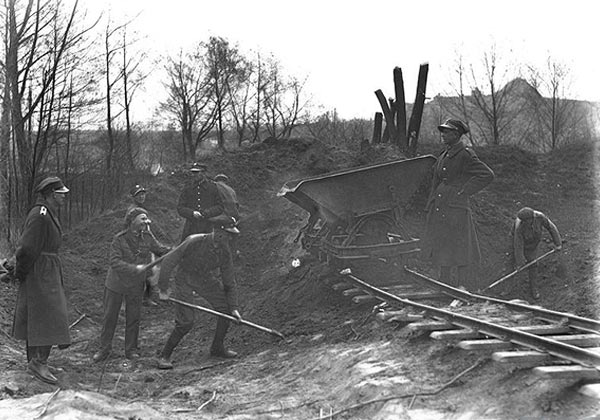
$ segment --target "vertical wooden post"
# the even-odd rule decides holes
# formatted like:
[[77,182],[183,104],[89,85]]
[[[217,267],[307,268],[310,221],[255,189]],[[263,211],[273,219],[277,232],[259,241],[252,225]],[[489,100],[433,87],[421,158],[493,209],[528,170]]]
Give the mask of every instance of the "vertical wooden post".
[[395,91],[395,119],[398,138],[397,139],[397,143],[402,151],[406,152],[408,149],[406,121],[406,113],[405,94],[404,90],[402,69],[399,67],[395,67],[393,71],[393,76]]
[[420,128],[424,106],[428,71],[428,62],[420,65],[417,88],[415,102],[412,111],[408,127],[408,137],[410,140],[408,151],[408,156],[414,156],[416,153]]
[[381,143],[382,129],[383,115],[380,111],[375,113],[374,122],[373,133],[372,142],[373,144],[377,144]]
[[[393,140],[397,138],[396,134],[396,130],[395,126],[394,117],[392,114],[391,110],[385,97],[380,89],[374,91],[376,96],[379,101],[381,107],[386,121],[386,125],[385,129]],[[384,140],[385,138],[385,131],[384,133]]]

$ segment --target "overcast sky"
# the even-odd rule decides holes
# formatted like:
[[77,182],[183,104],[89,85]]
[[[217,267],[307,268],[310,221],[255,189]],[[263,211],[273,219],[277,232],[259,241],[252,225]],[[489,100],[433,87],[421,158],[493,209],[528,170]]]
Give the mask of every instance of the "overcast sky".
[[[543,67],[549,54],[569,67],[574,80],[570,89],[571,97],[600,102],[600,55],[598,51],[598,15],[594,1],[520,0],[485,1],[456,0],[452,1],[400,0],[294,0],[80,0],[81,6],[92,12],[110,9],[114,18],[139,15],[133,24],[145,36],[150,53],[156,54],[188,48],[211,35],[224,37],[244,51],[259,51],[266,54],[273,53],[282,63],[284,70],[299,77],[308,76],[308,87],[315,102],[323,105],[326,110],[336,109],[342,118],[362,117],[371,118],[379,106],[373,91],[381,88],[388,97],[393,95],[392,71],[396,65],[403,69],[407,102],[414,100],[419,63],[428,62],[430,67],[427,90],[428,98],[449,91],[449,77],[458,50],[467,62],[480,63],[484,53],[494,42],[501,49],[502,59]],[[144,106],[151,107],[158,98],[148,95]]]

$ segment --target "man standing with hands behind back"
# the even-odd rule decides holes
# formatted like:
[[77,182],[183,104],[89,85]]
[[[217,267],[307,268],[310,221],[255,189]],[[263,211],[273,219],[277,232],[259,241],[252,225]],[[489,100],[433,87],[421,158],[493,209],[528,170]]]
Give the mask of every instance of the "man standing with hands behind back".
[[185,188],[182,192],[179,198],[177,208],[178,214],[186,219],[182,234],[181,241],[191,234],[202,233],[211,233],[213,229],[213,224],[207,219],[219,215],[223,212],[223,203],[215,183],[207,178],[206,174],[207,168],[205,164],[194,163],[190,171],[194,177],[192,184]]
[[62,265],[58,253],[62,240],[62,229],[58,217],[59,208],[64,204],[69,190],[58,177],[48,177],[41,181],[35,190],[40,196],[27,216],[16,254],[16,264],[14,277],[19,281],[19,287],[13,325],[13,336],[17,339],[26,341],[28,371],[41,381],[55,385],[58,381],[47,365],[47,360],[54,344],[63,349],[71,344],[69,329],[67,306],[64,288]]

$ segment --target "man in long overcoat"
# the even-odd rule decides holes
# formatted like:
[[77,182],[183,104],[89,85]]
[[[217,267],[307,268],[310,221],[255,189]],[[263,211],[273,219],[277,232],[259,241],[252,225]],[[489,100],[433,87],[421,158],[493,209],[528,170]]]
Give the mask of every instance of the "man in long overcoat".
[[53,344],[65,349],[71,343],[69,331],[67,304],[64,289],[62,266],[58,253],[62,240],[62,229],[58,217],[58,211],[66,199],[66,194],[69,190],[58,177],[48,177],[41,181],[35,190],[40,196],[26,218],[23,231],[16,254],[15,278],[19,281],[19,287],[13,325],[13,336],[17,339],[26,341],[28,365],[29,372],[42,381],[55,385],[58,381],[48,367],[47,362]]
[[182,233],[181,242],[190,234],[201,233],[211,233],[213,228],[211,222],[207,219],[219,215],[223,212],[223,203],[214,181],[210,180],[206,175],[207,167],[203,164],[195,163],[191,169],[194,179],[191,185],[185,188],[182,192],[179,198],[177,208],[178,214],[186,219]]
[[[469,266],[476,264],[480,261],[481,255],[470,205],[470,197],[488,185],[494,178],[494,172],[479,159],[473,150],[462,143],[461,136],[468,132],[468,127],[461,120],[449,119],[438,126],[445,148],[439,156],[434,168],[431,192],[427,204],[427,239],[429,256],[434,264],[440,267],[440,281],[455,286],[469,287]],[[456,266],[457,280],[453,282],[451,272]]]

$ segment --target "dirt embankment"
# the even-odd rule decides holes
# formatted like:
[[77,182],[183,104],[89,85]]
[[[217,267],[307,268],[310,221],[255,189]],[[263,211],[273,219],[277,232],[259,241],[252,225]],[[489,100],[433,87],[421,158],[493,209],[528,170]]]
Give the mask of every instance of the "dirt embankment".
[[[125,203],[67,234],[64,249],[65,270],[72,320],[85,316],[72,330],[74,343],[68,350],[52,352],[51,363],[65,369],[59,375],[61,392],[50,399],[54,387],[32,380],[24,371],[23,345],[1,334],[5,386],[0,403],[0,418],[6,413],[39,413],[46,403],[46,417],[55,418],[69,410],[95,418],[204,418],[208,419],[315,418],[347,409],[335,418],[393,419],[398,418],[581,418],[595,411],[596,402],[575,392],[575,384],[565,381],[541,381],[524,370],[499,367],[480,354],[467,352],[424,338],[406,338],[398,335],[394,325],[377,325],[368,306],[355,305],[331,288],[337,277],[336,271],[305,254],[293,240],[308,216],[302,209],[275,195],[282,184],[290,179],[393,158],[387,148],[373,149],[357,155],[305,140],[274,146],[261,146],[239,152],[206,156],[211,173],[226,172],[241,198],[243,216],[239,246],[242,255],[236,260],[243,314],[249,320],[275,328],[287,336],[282,342],[257,331],[233,326],[227,342],[241,354],[239,360],[225,363],[207,356],[215,320],[200,314],[197,325],[174,352],[175,371],[158,371],[154,360],[172,327],[173,307],[164,303],[157,307],[144,307],[141,331],[141,360],[129,364],[123,356],[123,318],[117,328],[113,355],[106,364],[92,364],[89,359],[95,350],[101,322],[103,285],[111,236],[120,229]],[[545,212],[557,225],[565,240],[563,253],[540,264],[542,305],[587,316],[598,314],[598,292],[594,277],[597,258],[597,234],[594,148],[578,145],[543,157],[507,147],[477,150],[480,157],[496,171],[496,181],[475,198],[474,209],[485,259],[479,272],[481,281],[489,283],[506,272],[508,235],[515,212],[525,204]],[[174,208],[186,174],[178,172],[159,176],[149,188],[147,207],[164,243],[176,244],[183,225]],[[2,284],[0,320],[3,332],[9,332],[15,290]],[[417,198],[409,215],[417,233],[423,227],[422,196]],[[518,277],[502,290],[509,296],[520,297],[526,290]],[[475,365],[474,369],[444,388],[456,375]],[[291,267],[292,258],[300,258],[304,264],[297,268]],[[435,273],[424,261],[416,261],[424,271]],[[376,397],[385,401],[360,405]],[[431,398],[417,394],[436,393]]]

